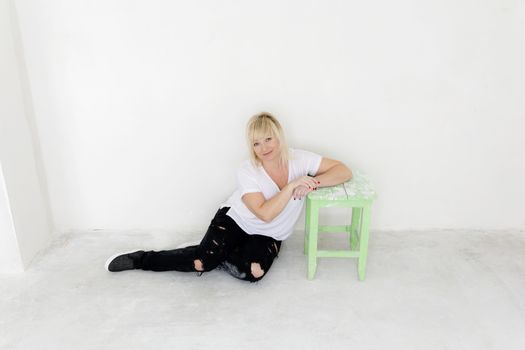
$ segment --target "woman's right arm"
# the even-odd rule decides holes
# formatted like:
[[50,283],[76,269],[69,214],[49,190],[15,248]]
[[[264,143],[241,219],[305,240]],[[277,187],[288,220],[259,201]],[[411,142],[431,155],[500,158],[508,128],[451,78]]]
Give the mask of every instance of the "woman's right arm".
[[289,183],[278,193],[273,197],[267,200],[266,200],[261,192],[246,193],[242,198],[243,201],[250,211],[260,219],[265,222],[269,222],[271,221],[280,214],[292,197],[295,188],[299,186],[306,186],[311,188],[315,188],[319,185],[313,177],[303,176]]

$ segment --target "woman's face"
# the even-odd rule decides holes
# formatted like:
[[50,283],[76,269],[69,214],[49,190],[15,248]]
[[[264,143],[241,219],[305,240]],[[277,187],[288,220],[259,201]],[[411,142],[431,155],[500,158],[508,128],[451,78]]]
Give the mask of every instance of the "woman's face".
[[253,148],[255,153],[260,160],[264,162],[267,161],[271,161],[278,158],[280,154],[280,144],[277,138],[276,138],[271,135],[266,135],[265,137],[257,138],[259,139],[254,139],[253,144]]

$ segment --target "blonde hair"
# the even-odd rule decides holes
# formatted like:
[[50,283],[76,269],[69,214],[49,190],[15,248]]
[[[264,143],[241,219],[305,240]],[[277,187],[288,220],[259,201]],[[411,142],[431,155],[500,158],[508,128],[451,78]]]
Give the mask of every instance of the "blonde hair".
[[280,144],[280,164],[284,166],[288,163],[289,157],[288,147],[286,141],[282,127],[277,119],[269,113],[265,112],[262,112],[250,118],[246,128],[246,135],[251,161],[256,166],[261,166],[262,163],[255,153],[253,145],[255,140],[262,137],[270,136],[277,139]]

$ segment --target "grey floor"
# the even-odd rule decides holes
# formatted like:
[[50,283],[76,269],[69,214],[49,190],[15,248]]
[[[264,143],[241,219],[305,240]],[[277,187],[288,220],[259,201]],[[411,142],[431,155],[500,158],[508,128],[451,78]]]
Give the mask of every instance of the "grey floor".
[[[137,248],[156,249],[170,248],[185,241],[200,238],[196,235],[175,235],[164,232],[107,232],[70,234],[60,238],[44,253],[39,256],[26,273],[18,275],[0,275],[0,349],[330,349],[525,349],[525,231],[488,232],[480,231],[436,231],[432,232],[372,232],[366,282],[357,281],[356,260],[326,259],[320,260],[315,281],[306,280],[306,262],[302,252],[302,232],[297,232],[283,246],[280,256],[265,279],[258,283],[252,284],[234,279],[221,270],[198,276],[193,273],[130,271],[113,274],[103,270],[104,260],[115,252]],[[327,235],[320,244],[328,246],[342,243],[339,236]]]

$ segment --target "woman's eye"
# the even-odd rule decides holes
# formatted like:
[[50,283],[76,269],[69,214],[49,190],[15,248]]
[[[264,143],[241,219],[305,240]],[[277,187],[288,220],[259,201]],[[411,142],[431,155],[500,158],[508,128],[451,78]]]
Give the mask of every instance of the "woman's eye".
[[268,138],[266,138],[267,143],[268,142],[272,140],[272,138],[270,137]]
[[254,146],[255,147],[259,145],[259,143],[254,143],[253,147]]

